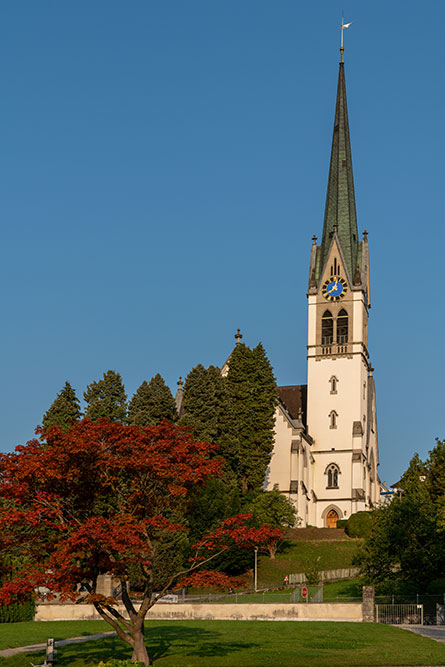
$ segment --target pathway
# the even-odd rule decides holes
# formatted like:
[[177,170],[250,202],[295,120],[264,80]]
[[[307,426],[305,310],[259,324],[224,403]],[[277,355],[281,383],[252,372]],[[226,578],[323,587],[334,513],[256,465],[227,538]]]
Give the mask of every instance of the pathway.
[[442,643],[445,643],[445,625],[429,625],[425,626],[415,625],[398,625],[395,627],[401,627],[405,629],[429,638]]
[[[107,632],[61,640],[56,640],[56,648],[71,644],[82,643],[87,641],[96,640],[116,635],[112,630],[111,632]],[[41,651],[46,649],[46,642],[44,643],[24,646],[10,649],[0,650],[0,657],[10,657],[20,653]]]

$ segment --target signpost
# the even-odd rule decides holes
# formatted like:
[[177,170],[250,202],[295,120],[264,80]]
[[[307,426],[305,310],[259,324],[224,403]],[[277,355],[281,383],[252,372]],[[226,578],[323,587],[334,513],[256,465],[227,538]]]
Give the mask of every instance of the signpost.
[[303,586],[301,590],[301,594],[302,598],[308,601],[308,588],[305,586]]

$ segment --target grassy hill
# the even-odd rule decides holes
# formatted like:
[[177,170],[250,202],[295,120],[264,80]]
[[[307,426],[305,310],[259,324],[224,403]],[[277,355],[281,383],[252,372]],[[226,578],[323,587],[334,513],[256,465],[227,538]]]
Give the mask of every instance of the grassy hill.
[[318,570],[325,570],[352,567],[353,558],[362,540],[358,539],[352,539],[345,535],[343,530],[307,528],[289,531],[282,549],[273,560],[264,554],[258,557],[258,587],[276,587],[281,586],[285,575],[293,573],[305,572],[318,561]]

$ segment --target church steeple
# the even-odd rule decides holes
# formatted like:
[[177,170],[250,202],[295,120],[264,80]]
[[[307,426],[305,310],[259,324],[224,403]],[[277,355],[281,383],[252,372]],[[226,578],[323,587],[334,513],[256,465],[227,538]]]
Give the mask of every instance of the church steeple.
[[353,282],[359,258],[359,249],[352,164],[349,129],[343,54],[343,49],[341,49],[341,60],[339,66],[339,74],[330,165],[322,240],[321,245],[318,249],[315,273],[318,281],[326,261],[334,232],[336,232],[351,280]]

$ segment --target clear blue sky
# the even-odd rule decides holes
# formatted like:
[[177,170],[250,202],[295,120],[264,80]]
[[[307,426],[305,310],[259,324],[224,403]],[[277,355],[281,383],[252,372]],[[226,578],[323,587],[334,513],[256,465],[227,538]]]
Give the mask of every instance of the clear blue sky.
[[[131,0],[3,0],[0,7],[0,105],[1,308],[0,447],[4,452],[29,439],[66,379],[81,397],[86,386],[110,368],[121,372],[130,396],[142,381],[160,372],[171,388],[197,364],[222,364],[233,347],[235,329],[240,326],[248,345],[264,344],[280,385],[306,382],[306,290],[311,236],[321,234],[336,90],[341,6],[326,0],[302,3],[291,0]],[[443,336],[445,312],[438,297],[443,293],[444,204],[444,118],[445,4],[428,0],[422,2],[344,2],[345,18],[355,23],[345,34],[345,59],[359,230],[369,229],[372,278],[370,349],[377,384],[381,479],[395,482],[416,450],[425,458],[436,436],[445,437]]]

